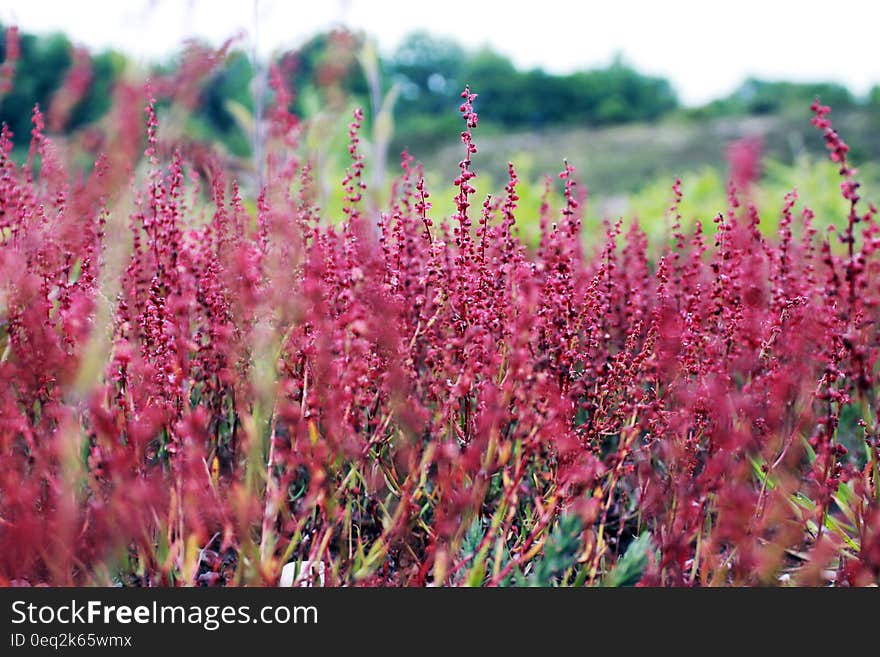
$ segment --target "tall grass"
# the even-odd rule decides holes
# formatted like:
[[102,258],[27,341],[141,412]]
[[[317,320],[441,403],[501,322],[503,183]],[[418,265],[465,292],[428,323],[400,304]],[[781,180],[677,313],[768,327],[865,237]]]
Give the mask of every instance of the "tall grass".
[[36,109],[27,163],[15,164],[9,130],[0,135],[0,580],[4,584],[273,585],[289,560],[324,563],[327,585],[411,586],[472,585],[870,585],[880,580],[880,491],[878,487],[878,227],[873,206],[864,207],[844,143],[830,125],[828,108],[815,104],[815,119],[839,168],[846,215],[820,218],[838,229],[821,233],[793,190],[784,198],[776,236],[764,236],[750,192],[755,162],[740,167],[713,222],[682,228],[680,182],[672,185],[668,244],[653,249],[637,222],[604,225],[604,239],[583,241],[584,194],[571,165],[562,168],[562,207],[541,206],[539,244],[530,249],[520,237],[516,170],[498,196],[477,198],[472,182],[478,168],[476,94],[462,93],[462,152],[453,217],[435,216],[420,166],[405,154],[387,207],[377,213],[365,203],[360,111],[353,118],[342,217],[329,217],[315,203],[318,183],[298,143],[304,126],[287,109],[281,76],[271,75],[278,102],[271,106],[263,185],[249,200],[222,159],[183,139],[165,140],[150,93],[177,86],[118,84],[114,114],[97,139],[104,151],[84,177],[71,168],[67,150],[46,135],[42,112]]

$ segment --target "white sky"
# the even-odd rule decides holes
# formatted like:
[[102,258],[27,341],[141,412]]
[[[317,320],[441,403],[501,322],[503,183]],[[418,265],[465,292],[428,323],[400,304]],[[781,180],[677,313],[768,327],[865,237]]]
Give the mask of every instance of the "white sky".
[[[640,71],[669,77],[684,103],[697,104],[730,92],[749,74],[772,79],[839,81],[861,95],[880,79],[880,0],[578,0],[259,0],[259,49],[264,52],[301,43],[316,30],[340,23],[376,36],[381,51],[390,52],[404,35],[415,29],[426,29],[438,35],[451,36],[470,46],[490,45],[511,57],[521,67],[540,66],[555,73],[606,65],[617,51]],[[4,0],[0,6],[0,22],[15,23],[28,32],[65,31],[77,42],[94,48],[113,47],[143,58],[155,58],[169,52],[186,37],[196,34],[218,43],[240,31],[252,38],[255,21],[255,0]]]

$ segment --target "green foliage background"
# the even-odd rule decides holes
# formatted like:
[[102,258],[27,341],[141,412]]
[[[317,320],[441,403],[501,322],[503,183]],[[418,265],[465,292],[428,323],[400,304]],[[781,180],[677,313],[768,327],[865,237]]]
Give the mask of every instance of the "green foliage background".
[[[851,155],[861,167],[864,195],[873,200],[880,170],[872,161],[880,146],[880,86],[861,99],[836,82],[801,83],[749,79],[727,96],[700,107],[682,107],[669,80],[640,74],[618,55],[603,68],[556,76],[540,69],[518,70],[506,56],[486,48],[470,49],[452,40],[421,32],[410,35],[389,56],[377,57],[366,35],[341,31],[316,35],[297,49],[277,55],[280,69],[294,91],[291,110],[309,121],[306,139],[324,180],[341,180],[346,164],[347,121],[354,106],[370,107],[364,134],[365,146],[387,151],[388,170],[393,175],[399,152],[406,149],[428,165],[426,173],[437,218],[454,212],[452,181],[460,158],[458,94],[466,83],[479,93],[480,124],[476,137],[480,152],[474,157],[480,195],[501,193],[506,180],[506,162],[516,163],[520,178],[521,231],[534,244],[546,174],[553,177],[567,157],[591,191],[585,226],[600,230],[602,219],[637,217],[652,239],[664,239],[674,177],[683,178],[684,199],[681,210],[685,220],[709,223],[726,198],[725,144],[739,132],[767,134],[764,176],[752,193],[766,230],[775,230],[784,194],[796,187],[802,204],[813,208],[820,226],[833,223],[846,213],[835,168],[825,160],[821,138],[809,125],[809,104],[816,96],[834,108],[836,125],[847,140],[859,146]],[[251,157],[255,68],[249,55],[234,45],[221,64],[202,81],[196,110],[181,118],[179,130],[190,138],[214,144],[231,157],[246,161]],[[18,155],[24,157],[34,103],[46,110],[71,67],[73,44],[65,34],[38,35],[24,33],[12,90],[0,100],[0,117],[15,133]],[[84,96],[73,109],[64,131],[70,134],[101,119],[110,107],[113,83],[136,67],[122,52],[92,53],[92,80]],[[322,200],[329,216],[341,216],[342,189],[326,186]],[[180,53],[172,53],[145,74],[171,74],[181,65]],[[370,121],[384,99],[387,103],[387,125],[373,125]],[[387,176],[374,176],[374,199],[388,190]],[[559,204],[559,185],[552,182],[550,200]],[[5,33],[0,33],[0,60],[6,55]],[[377,87],[372,89],[368,71],[373,71]]]

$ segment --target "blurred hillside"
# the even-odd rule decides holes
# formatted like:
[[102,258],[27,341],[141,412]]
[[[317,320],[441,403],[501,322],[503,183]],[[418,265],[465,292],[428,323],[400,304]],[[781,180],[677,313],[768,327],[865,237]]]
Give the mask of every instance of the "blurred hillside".
[[[570,161],[589,185],[604,195],[623,195],[639,191],[645,183],[662,176],[669,178],[707,167],[722,170],[726,167],[728,146],[731,142],[745,138],[759,141],[765,156],[777,162],[792,164],[802,156],[824,157],[822,138],[811,125],[808,104],[790,110],[769,114],[740,114],[701,119],[695,119],[676,113],[654,122],[644,122],[602,127],[554,126],[538,130],[517,130],[480,136],[479,168],[497,179],[506,175],[506,162],[515,161],[522,175],[552,173],[559,169],[563,157]],[[880,153],[880,112],[852,106],[847,110],[835,113],[835,122],[852,145],[853,159],[861,163],[872,162]],[[460,156],[460,149],[454,137],[443,144],[431,158],[432,166],[443,171],[454,171]]]

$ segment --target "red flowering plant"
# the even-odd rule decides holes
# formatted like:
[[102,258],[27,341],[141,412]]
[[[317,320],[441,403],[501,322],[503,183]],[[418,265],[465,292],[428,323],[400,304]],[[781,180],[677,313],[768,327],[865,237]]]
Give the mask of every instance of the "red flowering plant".
[[[145,161],[139,172],[142,91],[124,82],[117,87],[113,128],[101,141],[107,149],[85,178],[70,174],[37,109],[26,163],[15,164],[8,129],[0,140],[0,584],[274,585],[290,560],[320,564],[325,585],[411,586],[871,584],[880,580],[880,491],[878,487],[878,230],[874,206],[863,207],[846,148],[821,105],[813,107],[851,206],[838,246],[811,227],[813,217],[793,192],[784,199],[778,236],[765,236],[746,189],[757,167],[750,148],[737,149],[728,206],[717,215],[712,239],[698,222],[688,235],[680,217],[681,184],[675,182],[669,245],[653,250],[638,225],[606,224],[600,242],[583,241],[584,189],[567,163],[560,176],[565,202],[558,212],[543,204],[540,243],[533,251],[518,237],[518,176],[512,164],[502,196],[475,202],[475,94],[465,88],[460,109],[465,125],[453,217],[434,216],[422,170],[405,154],[386,209],[376,214],[365,208],[360,110],[351,123],[343,216],[328,218],[316,204],[314,168],[296,144],[302,122],[289,113],[282,78],[275,73],[263,183],[251,204],[219,158],[207,152],[196,166],[162,139],[154,101],[147,97]],[[83,64],[67,86],[79,90],[88,69]],[[53,107],[53,121],[62,121],[69,107]]]

